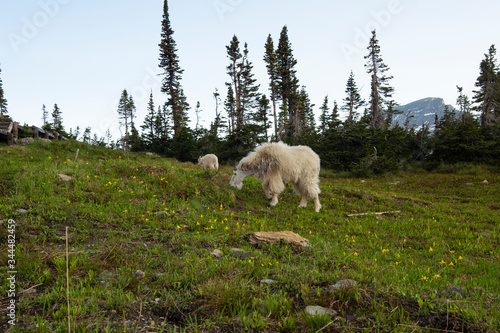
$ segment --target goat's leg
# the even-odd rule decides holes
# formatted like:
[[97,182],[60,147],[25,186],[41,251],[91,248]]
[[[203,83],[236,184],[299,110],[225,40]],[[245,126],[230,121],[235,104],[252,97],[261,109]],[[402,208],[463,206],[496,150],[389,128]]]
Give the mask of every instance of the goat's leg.
[[272,199],[270,203],[270,206],[276,206],[278,202],[278,193],[272,193]]

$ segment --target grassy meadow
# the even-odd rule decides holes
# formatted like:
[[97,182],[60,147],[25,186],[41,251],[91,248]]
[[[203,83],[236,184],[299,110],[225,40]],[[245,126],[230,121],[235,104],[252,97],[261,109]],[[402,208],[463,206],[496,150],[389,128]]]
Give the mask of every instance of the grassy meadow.
[[[233,169],[222,165],[218,172],[204,170],[196,165],[152,155],[109,150],[73,141],[48,142],[37,141],[29,146],[0,146],[0,226],[1,289],[0,332],[68,332],[68,320],[72,332],[500,332],[500,170],[472,165],[444,166],[431,173],[423,170],[363,179],[323,170],[321,174],[321,213],[315,213],[312,200],[306,208],[298,208],[300,199],[288,185],[276,207],[270,208],[258,180],[252,177],[245,180],[243,190],[237,190],[228,186]],[[251,246],[246,238],[253,232],[290,230],[310,240],[311,248],[299,249],[286,244]],[[16,325],[8,324],[9,287],[8,272],[17,271],[15,284],[16,304]],[[307,305],[317,305],[336,311],[336,315],[310,316],[303,311]],[[356,280],[356,286],[332,292],[327,287],[345,279]],[[252,252],[251,256],[243,258],[231,254],[232,247]],[[15,251],[7,252],[9,241],[15,234]],[[223,252],[220,259],[211,254],[215,248]],[[59,174],[71,176],[71,181],[60,180]],[[265,279],[274,280],[272,284],[260,283]]]

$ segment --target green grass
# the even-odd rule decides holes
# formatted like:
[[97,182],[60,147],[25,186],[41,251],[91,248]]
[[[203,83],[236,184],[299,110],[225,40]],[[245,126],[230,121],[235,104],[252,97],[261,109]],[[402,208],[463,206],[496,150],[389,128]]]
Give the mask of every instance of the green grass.
[[[17,326],[7,324],[8,252],[0,251],[2,305],[0,331],[23,332],[66,332],[68,327],[66,275],[66,226],[69,233],[70,324],[74,332],[235,332],[239,331],[286,332],[371,332],[453,332],[500,332],[500,266],[499,261],[500,173],[490,168],[466,165],[442,166],[434,174],[425,171],[365,179],[338,176],[328,170],[321,173],[322,211],[315,214],[312,201],[306,209],[297,208],[301,199],[288,186],[276,207],[269,208],[258,179],[248,178],[242,191],[228,186],[232,168],[223,166],[218,172],[205,172],[199,166],[153,155],[107,150],[72,141],[46,143],[38,141],[29,146],[0,147],[0,246],[7,250],[10,218],[16,222],[16,262]],[[310,239],[312,247],[300,250],[284,244],[253,247],[245,239],[251,232],[290,230]],[[304,312],[306,305],[320,305],[336,311],[338,317],[308,317]],[[332,293],[325,288],[342,279],[354,279],[357,287]],[[240,259],[229,253],[234,246],[252,252],[252,258]],[[218,248],[225,254],[218,260],[209,253]],[[60,173],[74,177],[69,183],[58,179]],[[346,215],[392,211],[385,215]],[[262,278],[275,280],[273,285],[261,285]],[[25,215],[15,211],[21,208],[27,210]],[[78,148],[78,160],[73,161]]]

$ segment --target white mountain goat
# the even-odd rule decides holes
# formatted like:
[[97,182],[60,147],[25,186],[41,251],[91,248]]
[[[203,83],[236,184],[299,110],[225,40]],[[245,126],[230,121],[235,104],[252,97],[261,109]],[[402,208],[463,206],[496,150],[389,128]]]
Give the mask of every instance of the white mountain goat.
[[199,166],[203,166],[204,170],[212,169],[217,171],[219,166],[217,156],[213,154],[208,154],[206,155],[198,158],[198,164]]
[[263,189],[267,198],[272,199],[270,205],[275,206],[278,202],[278,196],[285,188],[285,183],[291,183],[295,192],[301,195],[302,198],[299,207],[306,207],[309,196],[314,200],[315,208],[316,213],[320,211],[321,205],[318,197],[320,193],[319,182],[320,158],[313,150],[306,146],[289,146],[281,141],[277,143],[268,143],[258,147],[241,160],[236,167],[230,181],[230,185],[238,189],[242,188],[244,179],[249,176],[253,176],[262,181]]

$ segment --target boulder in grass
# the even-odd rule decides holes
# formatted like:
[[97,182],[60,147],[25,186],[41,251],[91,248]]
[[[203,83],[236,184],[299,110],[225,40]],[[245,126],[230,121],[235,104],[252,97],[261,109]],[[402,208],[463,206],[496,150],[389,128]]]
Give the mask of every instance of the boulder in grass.
[[25,137],[27,138],[22,138],[18,140],[18,143],[24,145],[28,145],[34,143],[34,139],[30,137]]
[[249,243],[253,245],[272,244],[278,244],[284,242],[296,247],[305,248],[310,247],[311,245],[309,240],[297,234],[290,231],[282,231],[278,232],[256,232],[250,235],[248,238]]
[[319,306],[307,306],[305,309],[305,313],[310,316],[332,316],[332,317],[337,315],[336,311],[333,311],[329,309]]
[[68,182],[74,179],[73,178],[73,177],[66,175],[62,174],[58,174],[59,178],[63,181]]
[[252,257],[252,253],[248,251],[243,250],[243,249],[236,248],[232,248],[231,247],[230,252],[232,255],[241,259],[245,259],[250,258]]

